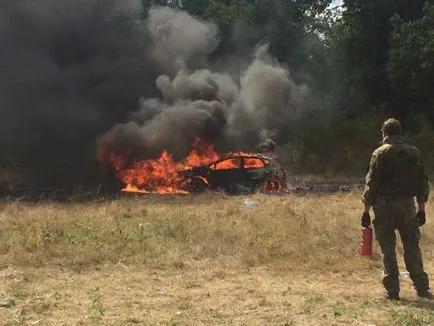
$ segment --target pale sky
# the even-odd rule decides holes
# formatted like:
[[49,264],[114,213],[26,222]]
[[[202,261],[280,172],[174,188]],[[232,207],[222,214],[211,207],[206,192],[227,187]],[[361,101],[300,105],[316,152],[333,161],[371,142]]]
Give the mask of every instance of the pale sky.
[[343,0],[333,0],[332,2],[332,6],[341,5],[343,4]]

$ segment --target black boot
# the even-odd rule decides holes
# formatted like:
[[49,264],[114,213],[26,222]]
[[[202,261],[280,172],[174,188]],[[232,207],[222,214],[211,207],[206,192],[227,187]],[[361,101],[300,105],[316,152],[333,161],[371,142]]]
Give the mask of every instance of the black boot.
[[400,300],[399,295],[399,293],[395,292],[387,292],[384,294],[384,298],[388,300]]
[[414,286],[417,292],[417,295],[422,298],[430,299],[430,300],[434,299],[434,295],[431,293],[430,288],[429,281],[427,273],[424,272],[422,275],[417,278],[414,278],[413,283],[414,281]]
[[422,298],[427,298],[425,299],[433,300],[434,298],[434,296],[430,290],[420,290],[422,291],[417,291],[417,295]]
[[388,275],[384,276],[382,281],[386,291],[384,298],[390,300],[399,300],[400,285],[399,282],[398,275]]

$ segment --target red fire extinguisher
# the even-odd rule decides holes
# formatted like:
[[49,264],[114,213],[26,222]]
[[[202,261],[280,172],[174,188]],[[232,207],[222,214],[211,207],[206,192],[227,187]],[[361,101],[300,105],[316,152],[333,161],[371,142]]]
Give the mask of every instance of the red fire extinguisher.
[[363,227],[361,230],[361,238],[359,250],[360,255],[365,256],[371,256],[372,254],[372,250],[373,232],[372,228],[368,227]]

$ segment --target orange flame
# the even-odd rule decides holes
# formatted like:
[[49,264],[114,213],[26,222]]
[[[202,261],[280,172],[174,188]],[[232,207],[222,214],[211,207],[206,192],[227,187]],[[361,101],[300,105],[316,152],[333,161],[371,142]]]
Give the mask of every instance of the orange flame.
[[109,159],[118,177],[126,186],[122,191],[127,192],[168,194],[172,193],[179,194],[189,194],[183,188],[185,182],[178,172],[184,170],[197,166],[205,165],[221,158],[215,151],[213,146],[205,146],[201,140],[197,139],[193,145],[193,149],[184,161],[180,162],[175,162],[171,154],[164,150],[158,159],[138,161],[126,168],[126,161],[122,156],[114,154],[109,154]]

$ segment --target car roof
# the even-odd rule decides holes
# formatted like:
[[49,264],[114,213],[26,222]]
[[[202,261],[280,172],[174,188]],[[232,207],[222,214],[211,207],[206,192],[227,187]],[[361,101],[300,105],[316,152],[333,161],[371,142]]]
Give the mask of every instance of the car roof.
[[234,152],[236,153],[229,153],[217,160],[209,164],[210,165],[214,164],[221,161],[232,158],[254,158],[266,160],[272,160],[272,158],[258,153],[238,153]]

